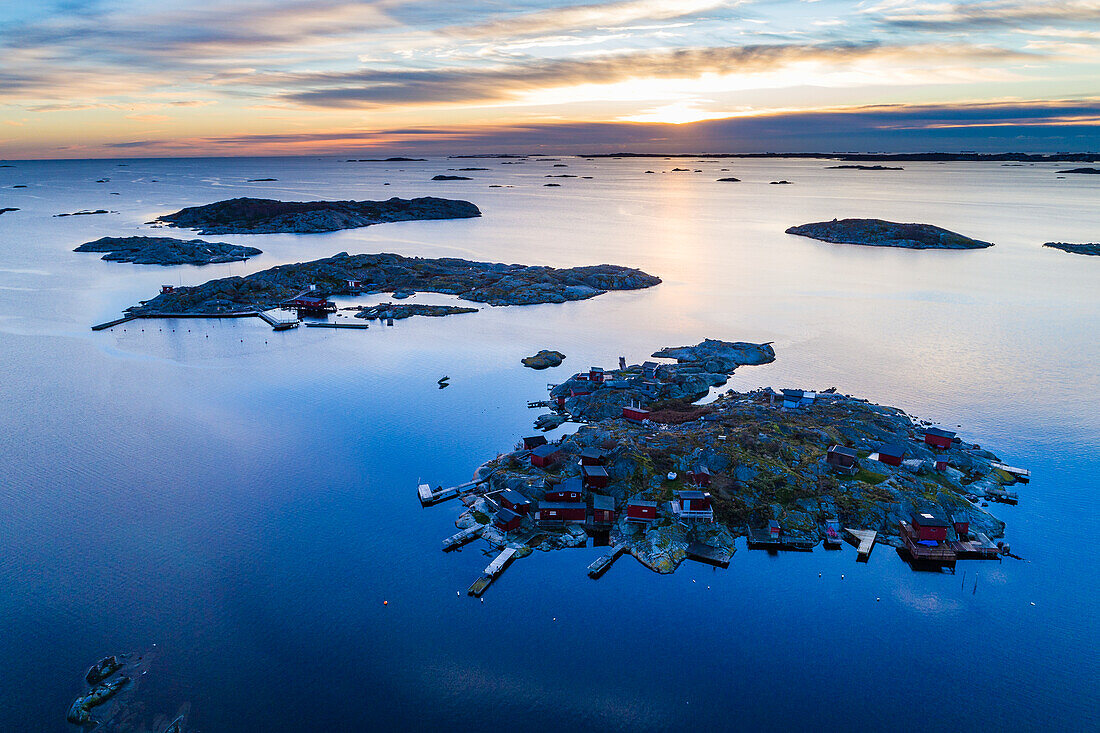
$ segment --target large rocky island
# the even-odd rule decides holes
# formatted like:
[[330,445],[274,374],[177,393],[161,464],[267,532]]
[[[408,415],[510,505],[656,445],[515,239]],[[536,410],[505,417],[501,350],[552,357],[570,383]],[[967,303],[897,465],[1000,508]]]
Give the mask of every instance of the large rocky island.
[[[685,393],[678,381],[693,368],[700,374],[735,368],[741,360],[768,361],[772,351],[764,345],[708,341],[695,347],[657,352],[656,357],[680,356],[677,365],[648,363],[606,372],[596,369],[572,377],[566,399],[551,399],[552,406],[585,425],[554,443],[531,437],[478,468],[470,488],[458,487],[465,507],[456,523],[465,538],[479,536],[493,545],[519,554],[584,545],[590,532],[605,532],[611,546],[628,552],[655,572],[670,573],[688,556],[728,562],[739,536],[748,536],[750,545],[807,550],[840,526],[879,533],[881,540],[900,547],[914,517],[936,519],[949,528],[940,549],[998,557],[1003,551],[989,539],[1003,536],[1004,523],[982,508],[988,500],[1015,500],[1005,487],[1018,479],[993,454],[893,408],[837,393],[762,389],[744,393],[729,391],[706,405],[667,396]],[[613,413],[591,412],[592,397],[616,392],[630,393],[631,401]]]
[[434,220],[479,217],[481,211],[468,201],[429,197],[405,199],[395,197],[384,201],[337,201],[285,202],[271,199],[239,198],[188,208],[159,217],[157,221],[173,227],[197,229],[202,234],[321,233],[368,226],[381,223],[421,220]]
[[659,278],[633,268],[605,264],[561,269],[544,266],[477,262],[454,258],[424,259],[384,253],[352,255],[341,253],[332,257],[308,262],[283,265],[249,275],[216,279],[198,286],[176,288],[128,310],[133,315],[149,316],[161,313],[194,314],[220,314],[272,308],[313,286],[315,295],[390,292],[405,290],[451,294],[465,300],[496,305],[524,305],[582,300],[614,290],[631,290],[651,287],[662,282]]
[[165,237],[134,237],[105,237],[78,246],[74,251],[81,252],[105,253],[103,260],[167,266],[188,264],[197,265],[242,261],[263,252],[257,248],[218,242],[207,242],[199,239],[187,240]]
[[794,226],[787,229],[786,233],[812,238],[831,243],[918,249],[974,249],[990,247],[992,243],[973,239],[933,225],[909,223],[899,223],[876,219],[849,218]]

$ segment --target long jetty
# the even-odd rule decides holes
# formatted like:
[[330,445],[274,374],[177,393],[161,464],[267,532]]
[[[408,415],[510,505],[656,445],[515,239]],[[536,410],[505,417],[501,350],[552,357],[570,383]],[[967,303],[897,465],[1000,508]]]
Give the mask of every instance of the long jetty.
[[251,310],[249,311],[237,311],[226,313],[190,313],[186,312],[174,313],[151,313],[129,314],[121,318],[91,326],[91,330],[96,331],[105,330],[130,321],[141,319],[229,319],[253,317],[257,317],[266,322],[275,330],[284,330],[297,327],[301,321],[296,319],[292,320],[278,320],[264,311]]
[[485,525],[475,524],[445,539],[442,543],[444,551],[451,550],[469,542],[481,535],[485,528]]
[[615,546],[608,552],[598,558],[588,566],[587,572],[590,578],[596,579],[603,575],[611,566],[615,561],[625,553],[626,549],[626,544],[620,544]]
[[463,484],[447,488],[439,487],[433,490],[429,484],[419,484],[417,488],[419,500],[423,506],[427,506],[453,498],[485,482],[489,478],[483,478],[470,481]]
[[485,569],[482,574],[471,586],[468,591],[468,595],[479,597],[483,594],[490,584],[500,575],[516,553],[516,548],[508,547],[501,552]]
[[307,327],[320,328],[345,329],[365,329],[369,328],[369,324],[365,323],[347,323],[337,322],[333,323],[325,322],[317,322],[309,321],[304,323]]

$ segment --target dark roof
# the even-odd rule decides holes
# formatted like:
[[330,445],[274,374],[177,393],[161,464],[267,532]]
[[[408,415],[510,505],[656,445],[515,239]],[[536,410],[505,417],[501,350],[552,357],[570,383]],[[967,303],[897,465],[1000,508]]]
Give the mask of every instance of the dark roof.
[[638,499],[632,499],[628,501],[628,507],[631,506],[657,507],[657,503],[653,501]]
[[523,437],[524,446],[535,447],[549,443],[545,436],[539,435],[535,436]]
[[832,445],[827,452],[841,454],[853,458],[857,458],[858,454],[855,449],[836,445]]
[[520,516],[509,508],[502,508],[496,513],[495,520],[498,523],[503,524],[507,523]]
[[592,366],[591,368],[590,366],[590,373],[593,372],[603,372],[605,371],[603,367],[596,366]]
[[946,521],[933,510],[921,511],[915,512],[910,516],[914,524],[918,524],[925,527],[948,527],[952,525]]
[[605,455],[602,450],[592,447],[586,447],[578,454],[583,458],[587,458],[602,459]]
[[935,427],[929,427],[925,432],[930,435],[952,439],[956,436],[956,432],[949,431]]
[[575,502],[540,502],[539,506],[539,510],[554,509],[586,509],[585,503],[581,501]]
[[530,499],[516,491],[511,489],[506,489],[499,494],[502,499],[506,499],[514,505],[521,505],[525,503],[530,503]]
[[711,473],[708,467],[704,465],[697,465],[693,470],[694,474],[709,475]]
[[880,456],[883,455],[900,458],[904,456],[908,450],[907,447],[899,444],[887,444],[879,447],[878,452]]
[[555,486],[548,488],[546,492],[568,492],[583,493],[584,491],[581,479],[578,477],[571,477],[566,479],[559,484]]
[[589,465],[583,465],[581,468],[583,474],[589,476],[606,477],[609,475],[605,467],[597,465],[593,466]]
[[682,499],[704,499],[709,495],[704,492],[696,490],[682,490],[675,493]]
[[804,390],[796,389],[782,389],[783,397],[788,397],[800,399],[805,395]]
[[645,361],[642,365],[643,369],[655,369],[658,365],[658,363],[651,361]]
[[592,504],[594,510],[615,510],[615,501],[613,497],[605,495],[593,493],[592,495]]
[[548,443],[548,444],[538,446],[531,451],[531,454],[541,457],[548,457],[561,451],[561,447],[557,445]]

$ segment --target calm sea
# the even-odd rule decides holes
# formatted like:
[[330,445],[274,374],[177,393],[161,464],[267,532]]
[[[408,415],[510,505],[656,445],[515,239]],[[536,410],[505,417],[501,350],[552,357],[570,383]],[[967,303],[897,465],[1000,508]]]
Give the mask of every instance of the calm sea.
[[[906,164],[904,171],[827,170],[824,161],[562,160],[566,165],[437,159],[403,165],[302,158],[24,162],[0,170],[0,218],[0,637],[0,730],[59,732],[88,665],[107,653],[156,647],[156,658],[138,693],[148,718],[191,702],[193,725],[206,733],[450,729],[651,731],[760,729],[1096,730],[1098,726],[1097,501],[1100,437],[1100,260],[1042,248],[1045,241],[1089,242],[1100,238],[1100,180],[1055,174],[1062,165]],[[479,603],[464,594],[489,559],[479,544],[445,556],[438,542],[452,532],[458,504],[421,509],[414,486],[457,483],[532,429],[527,403],[576,368],[642,360],[658,347],[694,343],[705,337],[775,342],[776,363],[740,369],[730,387],[836,387],[950,426],[1035,475],[1016,507],[993,505],[1020,560],[960,563],[957,575],[915,573],[884,545],[860,565],[851,550],[773,555],[741,548],[726,571],[688,563],[674,576],[656,576],[626,557],[595,583],[584,574],[599,548],[536,554],[513,564]],[[96,334],[88,329],[169,283],[186,285],[342,252],[380,252],[569,266],[604,262],[636,266],[665,279],[659,287],[562,305],[504,308],[353,332],[305,328],[276,334],[259,321],[138,322]],[[428,194],[469,199],[484,211],[480,220],[391,224],[331,234],[207,237],[261,248],[265,254],[243,264],[169,268],[112,263],[70,250],[100,236],[150,233],[144,222],[180,207],[240,196],[303,199],[368,199]],[[850,215],[936,224],[998,245],[982,252],[910,251],[829,245],[783,234],[790,225]],[[533,373],[518,361],[542,347],[567,354],[563,369]],[[466,166],[487,167],[468,182],[430,182],[431,175]],[[111,214],[55,218],[58,213],[99,208]]]

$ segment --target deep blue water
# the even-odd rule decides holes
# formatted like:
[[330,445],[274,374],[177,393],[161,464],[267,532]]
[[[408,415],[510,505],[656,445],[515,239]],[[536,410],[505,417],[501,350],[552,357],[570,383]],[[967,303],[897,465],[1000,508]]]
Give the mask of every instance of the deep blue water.
[[[0,205],[21,208],[0,218],[0,655],[5,694],[0,731],[59,731],[87,666],[106,653],[156,646],[156,659],[139,692],[150,716],[192,703],[192,724],[203,732],[428,729],[461,724],[532,730],[800,729],[843,725],[890,731],[920,720],[921,730],[1097,730],[1097,522],[1100,260],[1040,248],[1044,241],[1097,241],[1100,181],[1055,178],[1056,165],[1013,168],[976,164],[907,164],[902,172],[835,171],[811,161],[735,161],[689,164],[705,174],[651,174],[678,161],[569,161],[569,172],[595,176],[544,189],[551,162],[498,167],[469,182],[429,183],[430,175],[469,164],[443,160],[393,166],[322,159],[24,162],[0,171]],[[415,483],[456,484],[530,430],[537,411],[524,406],[571,369],[643,358],[660,346],[693,343],[707,337],[775,342],[776,363],[738,371],[729,387],[834,387],[949,425],[1035,475],[1017,507],[991,506],[1008,524],[1006,539],[1026,561],[960,562],[957,575],[912,572],[887,545],[858,565],[852,549],[773,555],[740,547],[727,571],[686,563],[674,576],[657,576],[625,557],[596,583],[584,574],[599,548],[535,554],[513,564],[479,604],[464,592],[490,559],[478,544],[444,555],[438,541],[452,533],[457,504],[420,509]],[[303,329],[276,334],[258,321],[144,322],[93,334],[88,328],[171,282],[187,284],[333,254],[342,250],[568,265],[608,262],[638,266],[665,279],[657,288],[562,305],[484,309],[475,315],[408,321],[363,332]],[[178,269],[108,263],[70,249],[100,236],[148,231],[143,222],[183,206],[246,194],[282,198],[373,198],[431,194],[469,198],[485,212],[480,220],[394,224],[331,234],[208,237],[264,249],[249,263]],[[916,252],[834,246],[782,234],[787,225],[860,215],[934,223],[998,245],[976,252]],[[557,348],[569,357],[561,370],[532,373],[517,362],[539,348]],[[56,213],[103,207],[119,214],[54,219]],[[454,386],[440,392],[434,382],[445,373]]]

